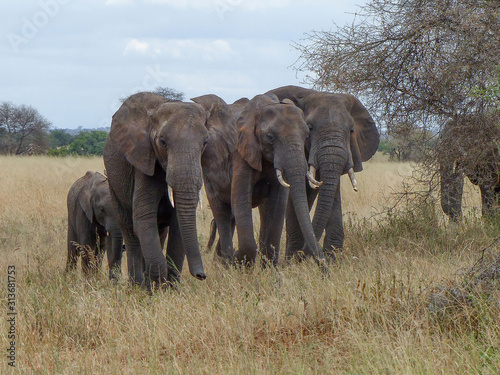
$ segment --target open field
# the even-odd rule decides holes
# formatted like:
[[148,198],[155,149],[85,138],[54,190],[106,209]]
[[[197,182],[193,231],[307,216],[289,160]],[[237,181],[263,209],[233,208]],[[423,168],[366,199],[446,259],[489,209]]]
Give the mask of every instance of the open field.
[[[0,334],[2,352],[0,374],[10,374],[383,374],[500,374],[500,298],[471,304],[466,303],[439,314],[430,313],[428,295],[437,288],[461,283],[462,270],[470,268],[485,249],[498,238],[500,225],[478,219],[479,193],[471,185],[467,186],[467,217],[462,224],[448,224],[437,206],[399,212],[384,218],[373,215],[391,204],[391,194],[412,171],[411,164],[389,163],[379,154],[357,176],[361,191],[354,193],[345,178],[342,187],[346,243],[341,261],[324,277],[313,263],[282,265],[278,271],[257,268],[250,271],[227,270],[212,261],[212,253],[204,252],[207,281],[197,281],[185,270],[179,289],[149,296],[139,290],[131,289],[124,279],[114,286],[108,282],[105,268],[96,279],[86,280],[80,275],[64,275],[66,257],[66,195],[71,184],[88,170],[103,171],[102,158],[0,157],[0,272],[2,300]],[[9,266],[15,266],[15,368],[8,367],[9,329],[7,278]],[[211,216],[206,200],[198,216],[200,244],[206,244]],[[499,252],[496,244],[487,252]]]

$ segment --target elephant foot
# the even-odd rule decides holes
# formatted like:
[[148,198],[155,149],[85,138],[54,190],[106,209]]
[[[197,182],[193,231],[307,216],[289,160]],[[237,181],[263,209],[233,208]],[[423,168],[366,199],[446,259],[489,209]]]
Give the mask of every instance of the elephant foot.
[[264,269],[270,268],[274,268],[276,269],[278,265],[278,257],[276,257],[270,258],[266,256],[262,256],[261,259],[261,267]]
[[324,251],[325,258],[328,264],[333,264],[338,262],[341,261],[343,253],[343,249],[332,246],[328,249],[324,248],[323,253]]
[[256,252],[256,250],[254,254],[250,254],[244,253],[239,250],[235,252],[235,255],[233,259],[233,264],[247,268],[251,268],[255,264]]
[[234,258],[231,256],[223,256],[219,254],[215,253],[214,253],[213,261],[221,265],[225,268],[227,269],[234,265]]

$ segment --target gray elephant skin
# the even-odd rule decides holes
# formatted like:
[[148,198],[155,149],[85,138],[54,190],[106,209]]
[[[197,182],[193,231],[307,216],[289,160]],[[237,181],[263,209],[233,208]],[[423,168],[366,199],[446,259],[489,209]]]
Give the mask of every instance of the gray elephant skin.
[[[206,278],[198,242],[196,220],[196,213],[202,181],[201,156],[209,141],[209,134],[206,126],[208,113],[200,104],[168,100],[152,93],[139,93],[128,98],[113,116],[110,133],[104,148],[104,161],[108,175],[111,193],[119,218],[119,224],[125,240],[130,281],[149,289],[153,282],[157,286],[178,280],[186,255],[190,273],[198,279]],[[163,247],[168,232],[167,257],[163,256]],[[173,202],[169,201],[168,188],[173,191]]]
[[464,177],[468,178],[472,183],[480,188],[482,203],[482,216],[486,217],[499,213],[500,185],[500,157],[499,153],[500,135],[498,124],[498,119],[492,116],[480,117],[467,116],[454,119],[447,122],[441,131],[437,150],[440,169],[441,189],[441,205],[444,213],[453,221],[458,221],[462,215],[462,202]]
[[85,275],[96,273],[100,267],[104,253],[106,250],[109,267],[109,278],[116,278],[121,272],[121,264],[123,239],[114,214],[108,182],[105,176],[97,172],[88,171],[84,176],[75,181],[68,193],[67,199],[68,217],[68,253],[66,270],[70,271],[76,268],[79,255],[79,247],[88,247],[92,253],[82,255],[82,268]]
[[[378,130],[374,121],[366,109],[357,98],[349,94],[337,94],[317,91],[296,86],[285,86],[267,92],[276,95],[280,100],[290,99],[303,111],[310,134],[306,147],[307,162],[309,166],[310,175],[324,184],[318,189],[308,186],[307,190],[309,210],[317,196],[317,206],[312,223],[315,235],[318,241],[325,232],[323,251],[328,258],[335,258],[334,249],[340,250],[343,248],[344,238],[340,189],[340,176],[349,172],[355,190],[356,184],[354,177],[354,172],[360,172],[363,168],[363,163],[371,158],[377,150],[380,138]],[[308,243],[304,241],[300,227],[300,221],[297,217],[289,201],[286,217],[286,224],[287,242],[286,257],[291,258],[297,256],[301,250],[307,252]]]
[[[308,209],[305,185],[307,168],[304,152],[305,143],[309,132],[304,120],[302,111],[289,100],[280,101],[275,95],[258,95],[251,100],[243,98],[224,108],[225,118],[231,113],[234,120],[233,124],[227,121],[222,141],[228,158],[224,163],[212,163],[216,168],[212,171],[204,170],[207,195],[210,202],[220,237],[216,253],[223,262],[228,263],[234,260],[240,264],[250,265],[254,263],[259,248],[263,255],[263,264],[277,265],[279,257],[280,241],[288,197],[290,195],[294,210],[303,222],[304,237],[312,250],[309,254],[319,262],[323,262],[324,258],[314,235]],[[252,208],[259,207],[261,223],[258,248],[253,234]],[[232,238],[235,226],[238,236],[238,251],[234,253]],[[207,96],[193,99],[208,108],[211,102]],[[211,234],[215,235],[214,227]]]
[[220,236],[216,253],[216,259],[226,265],[232,263],[234,254],[233,244],[232,240],[235,226],[231,206],[231,187],[233,164],[233,153],[236,149],[237,139],[237,130],[233,112],[230,106],[223,100],[215,95],[210,94],[190,99],[203,106],[208,113],[207,127],[210,140],[202,156],[202,167],[205,190],[214,218],[215,225],[213,231],[215,237],[215,226],[219,229]]

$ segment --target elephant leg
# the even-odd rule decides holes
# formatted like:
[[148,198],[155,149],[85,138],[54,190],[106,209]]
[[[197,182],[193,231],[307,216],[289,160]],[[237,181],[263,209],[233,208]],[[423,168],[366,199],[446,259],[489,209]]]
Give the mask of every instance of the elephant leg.
[[209,241],[209,245],[214,242],[216,229],[219,231],[219,240],[216,247],[216,255],[222,263],[228,263],[232,260],[234,253],[233,243],[232,240],[233,232],[231,228],[232,224],[232,215],[231,206],[221,201],[212,185],[211,185],[210,181],[205,181],[205,190],[214,218],[211,228],[211,236]]
[[66,272],[74,271],[76,269],[79,253],[76,244],[78,240],[76,232],[72,225],[68,225],[67,246],[68,250],[66,266]]
[[[303,259],[303,255],[299,256],[298,255],[302,250],[304,246],[304,239],[291,199],[288,199],[286,211],[286,252],[285,257],[288,262],[295,257],[299,260]],[[313,189],[307,188],[307,195],[309,210],[312,208],[314,201],[317,197],[318,191]]]
[[[231,260],[234,255],[234,251],[233,240],[235,229],[235,220],[233,216],[231,214],[230,225],[230,231],[228,235],[228,238],[230,242],[227,246],[229,246],[225,248],[231,248],[231,258],[226,258]],[[218,260],[223,259],[225,259],[222,254],[223,254],[222,250],[221,239],[219,238],[217,242],[216,247],[215,257],[218,257]]]
[[[143,284],[144,274],[143,260],[140,242],[136,234],[134,233],[132,217],[132,210],[126,209],[116,198],[114,201],[115,205],[116,215],[118,225],[122,234],[125,245],[125,249],[127,256],[127,269],[129,280],[132,284],[139,285]],[[110,189],[112,196],[114,195],[113,189]]]
[[169,285],[173,285],[178,282],[179,282],[182,271],[185,258],[185,250],[183,245],[178,223],[177,219],[177,215],[172,215],[169,226],[168,235],[168,239],[166,255],[168,267],[168,274],[167,278]]
[[106,244],[107,240],[107,232],[105,228],[101,228],[99,226],[97,231],[98,241],[98,245],[96,248],[95,256],[96,262],[96,271],[100,270],[102,265],[103,259],[107,248]]
[[327,259],[334,261],[335,259],[335,251],[342,251],[344,240],[344,234],[342,218],[342,210],[340,190],[340,185],[337,191],[330,216],[327,222],[323,248],[324,253]]
[[463,176],[462,172],[457,170],[450,164],[442,164],[440,168],[441,178],[441,205],[444,213],[449,216],[452,221],[456,222],[461,217],[462,213],[461,207],[463,191]]
[[238,251],[235,252],[235,261],[246,266],[253,266],[257,252],[257,244],[254,237],[252,211],[252,200],[254,185],[252,176],[254,172],[248,164],[244,161],[239,153],[235,151],[234,155],[233,174],[231,198],[231,203],[235,219],[238,239]]
[[109,234],[106,239],[106,251],[108,263],[109,273],[109,280],[117,280],[121,273],[121,264],[123,252],[123,238],[120,232],[118,230]]
[[219,233],[219,240],[217,245],[216,254],[221,257],[223,262],[228,262],[233,259],[234,252],[232,238],[233,238],[234,228],[232,214],[230,208],[226,206],[225,208],[217,212],[217,216],[215,217],[216,223]]
[[97,249],[97,243],[96,226],[90,222],[83,211],[79,211],[76,216],[76,242],[75,240],[77,254],[81,255],[82,263],[82,270],[85,275],[89,275],[92,269],[96,264],[95,256]]
[[166,258],[163,253],[160,237],[158,230],[158,208],[161,200],[164,196],[166,191],[165,182],[155,176],[151,177],[136,170],[135,177],[135,184],[133,202],[133,217],[134,229],[139,239],[141,249],[145,264],[145,283],[144,287],[149,290],[154,282],[157,287],[167,282],[167,277],[168,271]]
[[261,218],[260,235],[259,243],[262,255],[263,253],[262,265],[265,266],[267,262],[276,267],[278,265],[280,246],[281,237],[284,223],[286,207],[288,198],[288,189],[281,186],[271,189],[269,197],[259,208]]
[[92,230],[88,233],[82,235],[80,244],[82,253],[82,267],[83,273],[87,276],[91,275],[96,273],[97,267],[97,260],[95,255],[97,251],[98,244],[97,243],[97,236],[96,232],[95,227],[92,226]]
[[479,185],[480,189],[482,202],[482,217],[490,217],[495,214],[498,210],[498,203],[499,205],[498,197],[499,199],[498,193],[493,187],[485,185]]

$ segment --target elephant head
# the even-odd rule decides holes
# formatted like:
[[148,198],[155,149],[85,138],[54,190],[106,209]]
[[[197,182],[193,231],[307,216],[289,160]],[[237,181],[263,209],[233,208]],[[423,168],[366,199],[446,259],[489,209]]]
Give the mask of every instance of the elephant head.
[[[339,183],[341,174],[348,173],[355,190],[357,189],[354,173],[363,170],[362,163],[370,159],[376,152],[379,142],[379,134],[374,121],[366,109],[357,98],[349,94],[336,94],[316,91],[295,86],[288,86],[269,91],[282,99],[288,98],[303,110],[306,122],[310,130],[310,140],[307,147],[308,155],[309,175],[323,182],[320,188],[316,211],[313,220],[313,225],[316,238],[320,238],[325,229],[335,234],[327,237],[324,247],[325,251],[330,251],[332,246],[336,248],[342,248],[343,242],[342,216],[341,212]],[[296,251],[299,244],[292,244]]]
[[498,211],[498,207],[500,196],[500,182],[499,173],[500,158],[498,149],[500,142],[500,132],[498,128],[498,118],[488,116],[463,116],[447,121],[440,133],[439,140],[436,150],[440,168],[441,188],[441,205],[444,213],[449,216],[451,220],[458,221],[462,214],[463,179],[466,175],[474,185],[479,186],[482,200],[482,216],[488,216]]
[[[242,160],[251,168],[254,178],[255,188],[253,192],[254,197],[266,189],[272,189],[273,181],[278,181],[284,188],[289,188],[290,197],[303,234],[312,256],[318,261],[322,261],[323,256],[313,233],[307,202],[305,186],[307,167],[304,150],[309,131],[305,122],[302,110],[296,106],[292,101],[285,99],[281,101],[274,95],[258,95],[251,100],[242,108],[237,108],[235,112],[240,113],[237,120],[238,132],[237,152]],[[252,261],[255,256],[253,252],[253,246],[248,247],[243,244],[248,239],[239,235],[239,250],[236,255],[239,261],[245,259]],[[250,193],[238,185],[245,183],[243,178],[238,180],[234,176],[233,183],[234,202],[240,199],[239,194],[246,196]],[[264,184],[259,185],[258,178],[254,176],[265,176],[268,185]],[[240,232],[237,214],[238,208],[233,204],[238,232]],[[280,226],[276,223],[265,223],[271,227],[275,225],[281,232],[282,220]],[[283,209],[283,218],[286,205],[286,198]],[[238,168],[235,161],[234,170]],[[271,209],[282,210],[272,206]],[[261,226],[261,237],[264,230]],[[270,217],[276,213],[269,213]],[[278,261],[276,256],[273,262]],[[279,243],[275,246],[279,248]]]
[[[90,266],[88,255],[83,261],[84,272],[88,273],[91,268],[98,269],[102,260],[103,250],[107,251],[110,278],[114,278],[120,271],[122,248],[123,239],[116,220],[112,204],[108,182],[106,177],[97,172],[88,171],[85,175],[74,183],[68,194],[68,252],[67,269],[75,268],[78,251],[75,244],[82,246],[89,246],[94,251],[95,261],[94,267]],[[96,242],[96,232],[99,236],[100,244]]]
[[207,127],[209,134],[209,141],[202,157],[203,178],[205,185],[205,190],[214,218],[215,224],[213,234],[215,238],[215,227],[219,227],[219,241],[217,245],[216,258],[224,264],[231,264],[234,252],[232,239],[234,230],[234,220],[232,220],[231,199],[231,187],[233,160],[232,155],[236,147],[237,133],[234,116],[229,106],[218,96],[210,94],[190,99],[204,107],[208,114]]
[[[132,207],[133,223],[134,231],[139,239],[142,256],[144,257],[147,275],[154,281],[165,282],[168,273],[166,260],[163,255],[157,227],[158,206],[171,189],[172,202],[167,211],[171,212],[174,205],[179,234],[182,240],[180,248],[172,257],[179,259],[184,259],[184,250],[187,257],[190,273],[199,279],[205,279],[205,274],[198,243],[196,220],[196,213],[202,181],[201,157],[210,137],[206,127],[207,117],[205,109],[198,104],[167,100],[153,93],[138,93],[127,99],[113,117],[110,134],[105,149],[105,161],[112,188],[117,194],[122,196],[123,205]],[[114,155],[123,155],[132,169],[134,185],[121,183],[123,179],[123,168],[117,166],[119,163]],[[140,268],[140,259],[135,261],[135,267]],[[127,189],[132,189],[133,193],[122,192]]]

